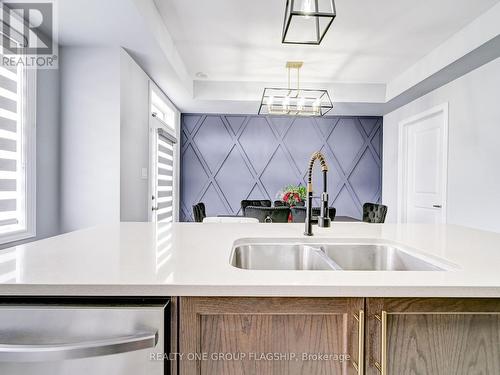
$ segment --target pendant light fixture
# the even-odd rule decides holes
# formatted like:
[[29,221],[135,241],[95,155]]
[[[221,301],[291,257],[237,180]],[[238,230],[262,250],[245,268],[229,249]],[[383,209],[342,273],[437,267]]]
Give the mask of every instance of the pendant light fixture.
[[287,44],[300,44],[319,45],[322,41],[336,16],[336,10],[334,0],[287,0],[286,5],[282,39],[282,43]]
[[[265,88],[263,94],[259,110],[259,115],[278,115],[301,116],[323,116],[333,108],[333,106],[327,90],[304,89],[300,88],[300,71],[304,62],[290,61],[285,64],[288,71],[288,88]],[[297,77],[297,84],[296,88],[291,88],[291,71],[296,69]]]

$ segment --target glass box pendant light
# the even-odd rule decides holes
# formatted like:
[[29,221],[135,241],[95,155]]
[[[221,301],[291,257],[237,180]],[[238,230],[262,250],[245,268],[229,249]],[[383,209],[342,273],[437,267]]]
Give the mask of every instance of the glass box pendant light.
[[[286,67],[288,71],[288,88],[265,88],[263,94],[259,110],[259,115],[278,115],[301,116],[323,116],[333,108],[333,106],[327,90],[315,89],[304,89],[300,88],[300,72],[303,62],[287,62]],[[290,80],[292,68],[297,71],[297,84],[296,88],[291,88]]]
[[289,44],[304,44],[319,45],[321,42],[336,16],[336,12],[334,0],[287,0],[285,14],[282,38],[282,43]]

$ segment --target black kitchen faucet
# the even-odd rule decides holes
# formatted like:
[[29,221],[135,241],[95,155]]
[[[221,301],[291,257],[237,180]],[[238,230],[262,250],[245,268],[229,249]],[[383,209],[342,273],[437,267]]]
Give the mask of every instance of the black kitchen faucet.
[[307,196],[306,210],[305,229],[304,235],[309,236],[313,236],[312,227],[312,201],[313,197],[312,178],[314,163],[319,160],[323,174],[323,191],[321,195],[321,201],[320,214],[317,220],[319,227],[330,227],[331,222],[329,216],[327,185],[327,179],[328,167],[324,155],[320,152],[315,152],[312,156],[309,163],[308,173]]

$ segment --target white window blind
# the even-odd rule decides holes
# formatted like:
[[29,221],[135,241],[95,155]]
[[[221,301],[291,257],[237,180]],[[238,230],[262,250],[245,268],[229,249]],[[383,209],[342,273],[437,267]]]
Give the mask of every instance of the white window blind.
[[175,139],[169,134],[162,129],[158,129],[157,132],[156,167],[156,192],[154,195],[155,204],[154,209],[157,222],[172,222],[174,214],[173,210],[174,172],[174,149]]
[[178,219],[178,215],[179,207],[177,198],[179,186],[178,182],[179,154],[179,148],[177,144],[177,140],[179,136],[179,130],[180,114],[175,106],[161,90],[161,89],[152,82],[150,82],[150,108],[151,112],[150,131],[150,166],[151,172],[150,191],[152,199],[152,208],[150,220],[165,224],[161,226],[164,228],[166,223],[172,223]]
[[[34,176],[29,172],[34,170],[34,152],[27,154],[33,147],[30,136],[31,132],[30,128],[34,110],[29,104],[28,96],[28,75],[25,70],[21,65],[17,67],[10,67],[0,66],[0,244],[29,237],[34,235],[34,213],[32,191],[32,181],[27,179]],[[32,161],[31,165],[27,166],[28,160]],[[0,59],[4,56],[0,53]]]
[[21,109],[20,91],[22,74],[16,70],[0,66],[0,233],[4,233],[24,221],[24,217],[22,207],[23,203],[22,164],[22,144],[19,113]]

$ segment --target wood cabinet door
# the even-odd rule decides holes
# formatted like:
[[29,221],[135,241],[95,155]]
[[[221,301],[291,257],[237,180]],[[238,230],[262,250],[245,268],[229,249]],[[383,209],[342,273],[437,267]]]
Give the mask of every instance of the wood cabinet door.
[[179,362],[181,375],[320,375],[351,375],[362,373],[363,360],[359,368],[359,357],[363,358],[364,336],[364,298],[257,298],[181,297],[180,302],[180,352],[183,357]]
[[366,375],[500,375],[500,300],[490,299],[389,298],[370,298],[366,300],[367,320],[367,340]]

